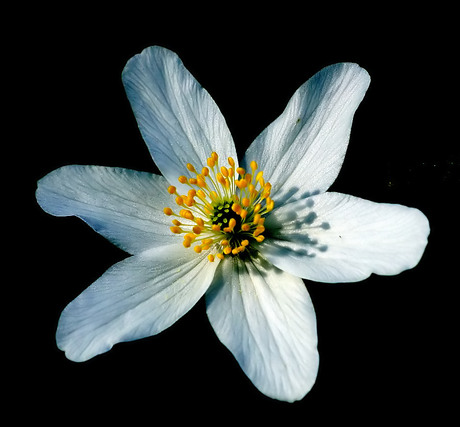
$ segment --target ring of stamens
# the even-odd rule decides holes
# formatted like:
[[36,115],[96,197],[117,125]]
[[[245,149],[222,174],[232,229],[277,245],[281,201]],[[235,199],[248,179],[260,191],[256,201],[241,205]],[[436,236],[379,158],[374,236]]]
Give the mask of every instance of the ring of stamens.
[[170,229],[172,233],[184,235],[183,245],[187,248],[193,247],[195,253],[215,249],[208,256],[209,261],[213,262],[216,256],[222,260],[227,256],[240,256],[244,253],[248,254],[254,249],[256,245],[264,240],[264,228],[265,215],[273,209],[274,201],[270,198],[271,184],[264,180],[262,171],[257,172],[258,166],[255,161],[250,162],[251,173],[240,167],[236,167],[233,158],[228,157],[228,166],[219,166],[219,157],[214,151],[207,160],[207,165],[198,172],[192,164],[188,163],[186,167],[189,176],[183,175],[178,178],[179,182],[190,187],[187,194],[179,194],[175,186],[168,186],[168,193],[175,197],[175,202],[179,209],[178,214],[169,207],[164,208],[164,214],[174,217]]

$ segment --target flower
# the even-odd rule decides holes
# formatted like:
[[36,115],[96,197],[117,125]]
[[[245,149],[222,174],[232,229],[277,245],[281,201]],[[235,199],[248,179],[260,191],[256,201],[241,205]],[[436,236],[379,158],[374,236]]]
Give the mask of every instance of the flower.
[[303,398],[315,382],[319,363],[315,311],[302,278],[322,282],[350,282],[363,280],[371,274],[393,275],[415,266],[423,254],[429,232],[428,221],[419,210],[399,205],[376,203],[348,195],[327,191],[339,173],[347,147],[353,116],[370,83],[369,73],[355,64],[343,63],[325,67],[296,91],[282,114],[256,138],[239,164],[232,137],[218,108],[208,93],[196,81],[173,52],[160,47],[150,47],[128,61],[122,76],[127,95],[149,150],[163,176],[119,168],[71,165],[55,170],[39,181],[36,196],[39,204],[48,213],[58,216],[76,216],[132,256],[114,265],[63,310],[57,329],[57,344],[72,361],[84,361],[109,350],[116,343],[151,336],[170,326],[189,310],[205,294],[209,320],[219,339],[233,354],[246,374],[262,393],[279,400],[294,401]]

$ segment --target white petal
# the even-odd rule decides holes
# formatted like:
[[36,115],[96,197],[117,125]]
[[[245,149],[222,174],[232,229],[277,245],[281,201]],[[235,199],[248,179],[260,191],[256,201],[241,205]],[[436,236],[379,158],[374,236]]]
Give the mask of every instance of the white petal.
[[172,245],[166,247],[156,248],[117,263],[108,270],[95,282],[65,308],[60,318],[56,337],[59,348],[65,351],[68,358],[75,361],[84,361],[109,350],[116,343],[138,339],[156,334],[170,326],[194,306],[210,285],[218,262],[210,263],[204,254],[198,255],[192,251],[184,249],[181,245]]
[[141,132],[155,162],[162,173],[172,184],[176,185],[178,176],[186,174],[186,163],[191,163],[198,169],[206,165],[206,160],[214,150],[224,158],[231,156],[236,159],[236,153],[232,138],[222,114],[209,94],[192,76],[175,53],[161,47],[155,46],[146,49],[129,60],[123,72],[123,82]]
[[278,203],[286,201],[295,195],[298,197],[306,193],[314,194],[326,191],[336,178],[341,168],[347,147],[354,114],[370,83],[370,78],[367,72],[356,64],[348,63],[340,63],[322,69],[296,91],[281,116],[270,125],[261,133],[247,150],[243,163],[246,168],[251,160],[256,160],[264,172],[264,177],[273,185],[272,196]]
[[325,193],[287,204],[273,211],[265,223],[271,237],[260,246],[261,253],[276,266],[295,275],[308,279],[321,282],[351,282],[365,279],[372,273],[383,275],[394,275],[417,265],[425,249],[430,229],[427,218],[418,210],[395,204],[376,203],[340,193]]
[[171,198],[167,191],[168,183],[163,177],[143,172],[117,168],[72,165],[63,167],[52,172],[39,181],[36,195],[38,203],[48,213],[58,216],[78,216],[99,233],[129,253],[138,253],[150,248],[167,244],[173,244],[178,242],[177,236],[172,235],[169,229],[171,220],[163,213],[163,208],[171,203]]
[[311,300],[302,280],[279,270],[265,261],[244,262],[236,258],[223,260],[216,273],[216,277],[206,296],[208,317],[219,339],[233,354],[243,370],[257,388],[263,393],[270,397],[290,402],[301,399],[312,387],[316,378],[319,360],[317,348],[316,318]]

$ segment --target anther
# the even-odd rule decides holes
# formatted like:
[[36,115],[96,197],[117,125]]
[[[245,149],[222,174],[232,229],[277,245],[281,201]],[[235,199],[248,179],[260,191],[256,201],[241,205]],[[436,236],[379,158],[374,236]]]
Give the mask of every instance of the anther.
[[236,170],[237,172],[240,176],[244,176],[246,172],[244,168],[240,167],[239,166]]
[[229,175],[228,169],[225,166],[220,166],[222,167],[220,169],[222,174],[226,179]]

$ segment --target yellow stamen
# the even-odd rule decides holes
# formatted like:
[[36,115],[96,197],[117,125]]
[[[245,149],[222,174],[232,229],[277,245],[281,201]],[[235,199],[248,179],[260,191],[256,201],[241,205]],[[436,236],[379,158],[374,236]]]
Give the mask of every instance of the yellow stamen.
[[240,179],[242,180],[236,180],[235,183],[239,189],[242,189],[246,187],[247,185],[247,181],[244,179]]
[[244,168],[240,167],[239,166],[236,170],[237,172],[240,176],[244,176],[246,172]]
[[194,218],[194,217],[190,210],[182,209],[180,212],[180,216],[189,220],[193,220]]
[[228,169],[225,166],[220,166],[222,167],[220,169],[222,174],[226,179],[229,175]]
[[234,212],[238,214],[240,213],[242,209],[240,205],[237,203],[233,203],[232,207],[231,208]]
[[[200,165],[200,174],[191,163],[186,163],[187,175],[182,175],[177,179],[181,183],[189,186],[188,192],[180,195],[174,185],[167,186],[167,190],[175,199],[176,204],[180,206],[179,216],[170,207],[164,207],[163,212],[168,216],[174,216],[170,229],[173,234],[182,234],[184,247],[188,248],[192,247],[196,253],[210,250],[207,257],[210,262],[214,262],[216,258],[223,259],[227,256],[237,256],[246,249],[251,257],[257,250],[257,244],[264,241],[264,228],[265,215],[274,209],[274,202],[270,197],[272,188],[271,184],[265,181],[256,161],[250,161],[248,173],[243,167],[238,167],[234,159],[228,156],[226,165],[219,164],[219,156],[214,151],[207,159],[206,165]],[[200,243],[195,244],[197,237],[201,239]]]

